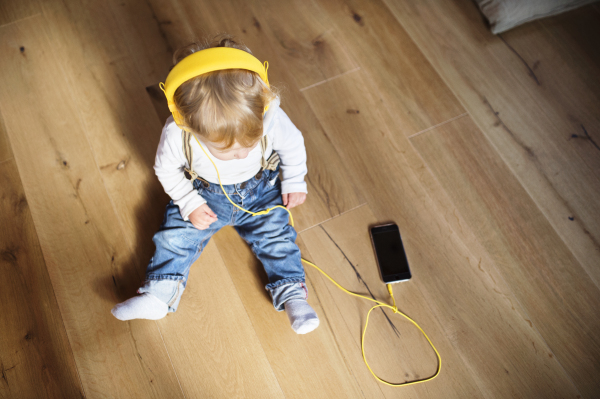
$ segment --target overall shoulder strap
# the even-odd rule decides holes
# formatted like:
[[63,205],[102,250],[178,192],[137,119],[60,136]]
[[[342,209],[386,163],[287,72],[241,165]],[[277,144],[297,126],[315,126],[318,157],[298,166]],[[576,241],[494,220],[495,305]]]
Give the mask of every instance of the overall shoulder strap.
[[268,137],[266,134],[262,136],[260,144],[261,148],[261,165],[263,168],[264,169],[266,162],[265,157],[265,153],[267,149],[268,143]]
[[190,141],[192,137],[191,133],[187,131],[182,129],[182,149],[186,158],[189,168],[184,168],[184,173],[185,177],[189,180],[195,180],[198,176],[193,170],[193,153]]

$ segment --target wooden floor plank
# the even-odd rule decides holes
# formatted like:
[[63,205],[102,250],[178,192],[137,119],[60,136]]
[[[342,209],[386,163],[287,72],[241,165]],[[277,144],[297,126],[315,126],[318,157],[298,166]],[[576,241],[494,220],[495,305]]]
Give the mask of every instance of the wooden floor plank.
[[[370,241],[369,228],[378,222],[368,206],[364,206],[301,234],[312,260],[345,288],[387,303],[392,303],[385,285],[380,278]],[[365,349],[370,366],[384,380],[397,383],[425,378],[435,374],[437,359],[434,352],[420,331],[402,317],[386,310],[385,314],[378,310],[372,312],[368,326]],[[442,356],[443,372],[433,381],[401,389],[379,384],[381,390],[387,398],[401,397],[436,398],[440,397],[451,398],[481,397],[482,394],[449,339],[445,336],[444,329],[437,321],[419,287],[418,276],[413,281],[393,285],[395,298],[400,310],[414,318],[426,332]],[[327,320],[345,357],[352,360],[354,374],[365,380],[375,381],[362,361],[361,352],[361,335],[367,312],[374,304],[366,300],[350,296],[337,288],[318,271],[309,266],[304,266],[323,307],[321,318]],[[363,390],[367,397],[372,397],[366,386]]]
[[[382,124],[385,119],[376,108],[360,74],[350,74],[304,92],[330,137],[341,153],[346,166],[356,177],[365,192],[376,217],[382,221],[395,220],[406,237],[405,245],[414,248],[408,262],[419,265],[415,273],[421,275],[421,291],[472,374],[484,395],[504,397],[518,394],[551,397],[576,396],[576,390],[557,361],[538,349],[546,346],[540,335],[526,320],[514,297],[502,279],[494,277],[494,265],[489,256],[476,257],[457,236],[422,187],[416,172],[426,166],[408,162],[402,153],[411,152],[411,147],[406,138],[399,144],[384,137],[403,137],[391,128]],[[386,134],[375,140],[366,140],[364,135],[377,125],[386,130]],[[361,113],[349,115],[344,111],[349,108],[360,109]],[[498,292],[502,293],[499,301]]]
[[[364,365],[360,345],[356,347],[357,329],[350,329],[346,327],[346,322],[341,316],[341,312],[346,312],[350,309],[354,309],[353,305],[348,306],[347,301],[342,308],[333,300],[330,291],[336,290],[330,283],[320,279],[313,271],[311,266],[304,264],[307,284],[310,284],[309,297],[314,297],[319,306],[318,315],[321,323],[319,328],[324,327],[329,330],[344,361],[348,374],[353,377],[360,388],[362,397],[375,398],[386,398],[386,390],[381,383],[376,380]],[[316,258],[311,254],[306,241],[302,238],[304,233],[300,233],[297,240],[303,258],[314,261]],[[321,224],[305,231],[310,232],[323,229]],[[406,397],[415,397],[415,392],[405,392]],[[320,250],[320,248],[312,245],[312,249]],[[344,214],[355,213],[355,209]],[[323,256],[319,252],[316,256]]]
[[[178,397],[181,391],[155,323],[132,325],[118,321],[110,313],[110,309],[120,298],[130,296],[139,285],[139,277],[130,275],[131,268],[139,267],[129,251],[110,202],[76,111],[76,100],[66,91],[57,89],[69,86],[48,35],[50,28],[43,16],[39,16],[0,28],[0,45],[4,55],[0,61],[0,70],[13,78],[0,88],[0,107],[39,238],[43,254],[62,314],[86,396],[93,397],[102,395],[136,397]],[[28,113],[26,109],[37,109],[35,114]]]
[[70,30],[71,36],[64,35],[57,41],[57,45],[66,47],[65,51],[72,53],[81,53],[83,57],[78,66],[99,67],[127,57],[135,64],[136,80],[140,80],[144,87],[151,85],[167,73],[171,64],[172,51],[161,32],[162,21],[158,20],[145,0],[130,0],[126,2],[115,0],[99,2],[87,2],[79,0],[68,0],[63,2],[55,1],[42,2],[41,6],[44,14],[50,19],[61,20],[63,30]]
[[0,397],[13,398],[59,398],[80,398],[84,396],[67,335],[42,254],[36,232],[14,159],[0,163],[0,259],[0,303],[2,307],[0,314],[0,365],[1,370],[0,389]]
[[566,246],[540,211],[469,117],[465,117],[418,136],[411,140],[465,219],[469,228],[475,233],[489,252],[511,290],[552,351],[582,392],[600,392],[597,376],[600,372],[597,360],[600,356],[600,320],[595,309],[600,308],[600,291]]
[[250,320],[233,284],[228,271],[215,244],[210,242],[204,250],[200,258],[192,267],[186,289],[182,297],[178,311],[169,315],[158,322],[175,368],[178,372],[186,398],[222,397],[273,398],[283,398],[284,395]]
[[24,0],[22,1],[3,1],[0,5],[0,26],[15,22],[25,18],[33,16],[41,12],[38,0]]
[[[86,8],[74,0],[70,9],[59,3],[48,3],[45,7],[45,15],[49,22],[51,39],[59,44],[58,50],[69,84],[70,91],[78,102],[78,115],[81,119],[97,165],[132,253],[139,259],[135,274],[142,275],[154,249],[151,239],[161,222],[164,206],[169,200],[154,173],[153,166],[163,122],[158,121],[149,100],[137,65],[143,58],[140,54],[123,55],[124,49],[119,49],[120,43],[113,43],[108,32],[100,31],[103,20],[94,18],[94,10]],[[99,30],[103,35],[102,39],[108,50],[90,51],[90,44]],[[109,13],[111,2],[95,5]],[[122,25],[121,16],[111,21],[114,25]],[[81,26],[79,20],[88,20],[87,25]]]
[[162,126],[157,119],[145,91],[136,79],[133,64],[130,59],[123,59],[108,66],[92,67],[84,71],[74,68],[70,70],[79,74],[77,81],[79,90],[74,90],[74,95],[78,100],[80,116],[99,171],[131,252],[138,260],[136,268],[132,270],[133,275],[142,276],[147,263],[154,251],[154,246],[151,240],[162,220],[165,205],[170,199],[164,191],[153,170],[154,160]]
[[10,147],[10,143],[7,136],[6,130],[3,119],[0,113],[0,163],[1,163],[9,159],[13,158],[12,151]]
[[[286,312],[277,312],[273,307],[272,300],[265,289],[268,279],[261,264],[253,254],[248,246],[231,226],[220,231],[215,237],[218,248],[240,297],[246,308],[248,315],[286,398],[335,398],[364,397],[356,380],[348,368],[331,332],[325,322],[314,331],[305,335],[298,335],[292,330]],[[308,282],[309,302],[318,314],[322,314],[321,306],[316,295],[312,295],[313,287]]]
[[310,2],[296,1],[292,2],[262,1],[252,3],[252,9],[260,16],[261,28],[268,31],[268,39],[274,46],[283,64],[290,70],[298,88],[302,89],[357,69],[357,65],[340,44],[339,33],[328,24],[323,24],[318,16],[317,11]]
[[317,6],[314,15],[325,24],[332,24],[337,30],[343,44],[368,77],[367,84],[378,92],[374,99],[382,106],[390,108],[396,117],[395,124],[406,137],[464,113],[464,109],[403,28],[392,15],[382,1],[346,0],[316,0]]
[[[600,247],[600,203],[592,199],[600,197],[598,174],[581,155],[585,150],[587,159],[597,152],[587,140],[573,139],[572,135],[585,135],[581,127],[581,121],[597,121],[585,126],[589,135],[598,143],[598,87],[598,75],[586,75],[597,67],[590,65],[598,58],[578,58],[586,64],[573,69],[573,61],[565,61],[560,58],[587,51],[578,45],[568,53],[557,51],[548,53],[536,68],[540,71],[539,84],[532,78],[533,58],[524,62],[521,53],[516,54],[501,38],[491,34],[483,22],[475,5],[471,1],[455,0],[451,2],[432,0],[415,3],[407,1],[386,2],[390,9],[468,111],[483,132],[588,273],[593,276],[597,274],[597,257]],[[506,35],[511,45],[520,46],[517,42],[522,39],[527,48],[548,46],[548,42],[531,42],[532,36],[520,36],[522,31],[532,29],[531,25],[520,27]],[[576,82],[578,87],[586,86],[580,94],[563,85],[561,81]],[[586,46],[597,46],[598,35],[590,35]],[[565,43],[576,44],[565,37],[562,45],[552,44],[553,49],[563,48]],[[591,17],[583,20],[576,19],[573,23],[577,24],[596,19]],[[563,109],[565,100],[571,104]],[[597,26],[587,28],[597,32]],[[577,74],[586,73],[585,77]]]
[[[144,0],[130,0],[125,2],[120,0],[111,0],[106,2],[99,2],[109,6],[112,13],[112,17],[117,21],[121,35],[120,40],[124,41],[128,52],[128,56],[135,65],[136,79],[145,87],[149,86],[164,78],[172,66],[172,55],[173,51],[168,42],[162,27],[178,22],[164,19],[154,13],[148,1]],[[99,23],[94,18],[94,14],[90,13],[90,23]],[[82,11],[89,12],[86,2],[82,2],[84,7]]]
[[600,178],[600,101],[600,30],[600,15],[591,11],[589,6],[557,17],[538,21],[504,33],[500,36],[503,41],[523,63],[521,68],[529,72],[529,76],[536,84],[530,90],[541,100],[540,104],[546,112],[555,113],[555,117],[563,121],[561,139],[566,140],[568,144],[596,176]]

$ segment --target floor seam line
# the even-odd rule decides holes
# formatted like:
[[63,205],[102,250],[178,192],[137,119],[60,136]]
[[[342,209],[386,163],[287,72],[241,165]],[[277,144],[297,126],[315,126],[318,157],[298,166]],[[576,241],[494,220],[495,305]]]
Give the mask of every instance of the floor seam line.
[[155,325],[156,325],[164,347],[168,357],[178,383],[184,398],[187,398],[184,391],[182,386],[176,369],[172,361],[170,354],[163,336],[159,326],[158,321],[155,320]]
[[343,212],[338,215],[334,216],[316,224],[302,230],[296,234],[300,234],[309,230],[315,227],[317,227],[329,221],[339,217],[345,214],[353,211],[359,208],[368,204],[367,202],[364,203],[359,205],[353,208]]
[[420,131],[412,135],[408,136],[408,139],[410,139],[417,136],[442,126],[448,123],[461,118],[470,114],[467,112],[462,113],[464,114],[459,115],[440,123],[423,130]]
[[273,374],[273,376],[280,390],[285,398],[285,393],[269,357],[267,354],[262,341],[251,318],[247,308],[241,297],[237,287],[234,282],[230,272],[224,260],[218,245],[217,240],[214,240],[214,244],[225,269],[237,296],[241,303],[244,311],[255,335],[264,356]]
[[24,21],[25,20],[39,16],[44,14],[42,12],[38,12],[38,13],[22,18],[18,19],[14,21],[9,22],[5,24],[0,25],[0,29],[1,28]]
[[0,165],[5,163],[11,160],[15,160],[14,156],[12,157],[10,157],[2,161],[0,161]]
[[353,69],[324,80],[300,89],[299,91],[302,92],[309,89],[320,85],[343,76],[350,73],[355,72],[361,69],[360,67],[357,67]]

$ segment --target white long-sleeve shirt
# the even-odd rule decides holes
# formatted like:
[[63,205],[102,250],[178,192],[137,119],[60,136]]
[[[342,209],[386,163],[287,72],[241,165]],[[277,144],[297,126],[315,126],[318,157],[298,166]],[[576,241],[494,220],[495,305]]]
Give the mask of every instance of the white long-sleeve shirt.
[[[307,186],[303,179],[307,172],[306,159],[306,153],[302,134],[291,121],[287,115],[279,106],[279,99],[272,101],[263,119],[263,135],[268,135],[268,146],[265,152],[265,156],[270,156],[272,149],[278,153],[281,161],[280,168],[282,176],[282,194],[297,192],[307,193]],[[190,213],[207,201],[194,189],[192,181],[185,178],[183,169],[187,162],[182,146],[182,138],[181,129],[176,125],[172,116],[167,119],[161,135],[154,166],[155,172],[165,191],[179,208],[184,221],[188,219]],[[222,184],[226,185],[240,183],[248,180],[258,173],[261,167],[261,148],[258,144],[248,155],[245,159],[238,159],[223,161],[215,158],[202,143],[201,145],[218,168]],[[212,183],[218,184],[217,174],[214,167],[200,147],[196,139],[192,137],[190,141],[193,154],[193,170],[204,179]]]

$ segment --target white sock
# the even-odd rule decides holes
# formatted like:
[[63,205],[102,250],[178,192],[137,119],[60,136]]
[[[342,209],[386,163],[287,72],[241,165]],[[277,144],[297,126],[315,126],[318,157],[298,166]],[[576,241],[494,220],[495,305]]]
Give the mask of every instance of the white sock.
[[111,312],[117,319],[125,321],[135,319],[144,319],[157,320],[165,317],[168,311],[168,305],[150,293],[144,293],[141,295],[136,296],[116,305],[111,311]]
[[317,328],[319,324],[319,320],[316,313],[305,299],[292,299],[285,302],[284,305],[286,313],[289,319],[293,330],[298,334],[305,334],[310,332]]

